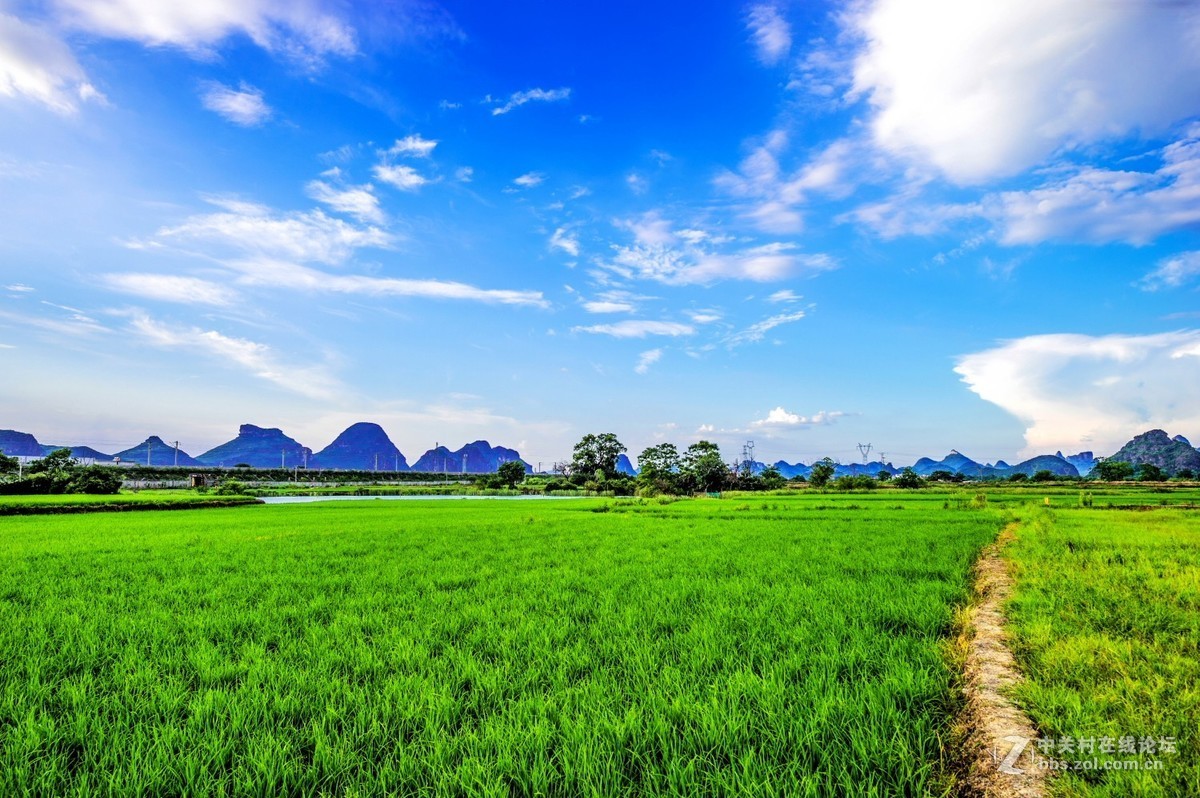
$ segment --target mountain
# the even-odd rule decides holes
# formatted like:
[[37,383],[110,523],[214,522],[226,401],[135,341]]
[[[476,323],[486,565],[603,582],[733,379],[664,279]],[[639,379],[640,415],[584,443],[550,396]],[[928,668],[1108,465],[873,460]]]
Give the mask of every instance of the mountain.
[[42,457],[44,453],[42,446],[32,434],[11,430],[0,430],[0,453],[13,457]]
[[110,459],[118,459],[123,462],[141,465],[147,465],[147,450],[149,450],[149,464],[155,466],[172,466],[176,465],[192,467],[202,464],[181,449],[176,459],[176,450],[157,436],[151,436],[138,445],[112,455]]
[[232,467],[243,463],[256,468],[288,468],[307,465],[312,455],[311,449],[303,446],[277,428],[262,428],[249,424],[242,424],[236,438],[197,456],[196,460],[205,465]]
[[970,477],[986,476],[989,470],[982,465],[955,450],[952,451],[941,460],[935,461],[927,457],[923,457],[916,461],[912,467],[915,472],[922,476],[928,476],[936,471],[942,470],[954,473],[961,473],[965,476]]
[[618,473],[630,476],[636,476],[638,472],[634,467],[628,457],[623,453],[618,456],[616,468]]
[[114,455],[100,452],[88,446],[64,446],[48,445],[42,444],[43,454],[48,454],[59,449],[66,448],[70,449],[73,457],[78,460],[85,461],[93,460],[107,463],[114,459]]
[[1108,459],[1110,461],[1122,461],[1131,463],[1135,466],[1147,463],[1157,466],[1170,476],[1185,467],[1200,472],[1200,454],[1186,439],[1172,438],[1163,430],[1155,429],[1136,436]]
[[[517,451],[503,447],[493,447],[486,441],[480,440],[468,444],[456,451],[451,451],[443,445],[427,451],[410,467],[412,471],[435,473],[494,473],[502,463],[522,459]],[[533,470],[526,463],[527,474]]]
[[350,426],[325,448],[313,456],[309,464],[309,468],[397,471],[407,471],[409,467],[405,457],[378,424],[361,422]]
[[1091,472],[1096,463],[1093,452],[1089,451],[1081,452],[1074,455],[1063,455],[1061,451],[1058,451],[1057,456],[1064,459],[1075,467],[1081,476],[1085,476]]
[[1017,472],[1032,476],[1041,470],[1047,470],[1058,476],[1077,477],[1079,473],[1075,466],[1059,455],[1041,455],[1022,462],[1014,466],[1002,474],[1006,476]]

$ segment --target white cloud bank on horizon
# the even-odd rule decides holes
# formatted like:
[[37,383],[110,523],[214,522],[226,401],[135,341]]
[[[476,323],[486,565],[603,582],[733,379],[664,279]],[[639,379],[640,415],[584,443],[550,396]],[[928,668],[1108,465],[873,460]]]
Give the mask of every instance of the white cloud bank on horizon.
[[994,348],[960,357],[955,370],[972,391],[1020,419],[1026,425],[1023,457],[1062,451],[1067,454],[1089,449],[1100,455],[1110,455],[1135,435],[1156,427],[1192,438],[1200,434],[1200,407],[1195,404],[1196,387],[1200,385],[1200,329],[1159,334],[1090,336],[1075,334],[1036,335],[1004,342]]

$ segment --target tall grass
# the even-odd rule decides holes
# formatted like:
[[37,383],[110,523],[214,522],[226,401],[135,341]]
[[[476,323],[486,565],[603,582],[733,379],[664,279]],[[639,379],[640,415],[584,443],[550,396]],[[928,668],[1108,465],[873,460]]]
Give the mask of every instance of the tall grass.
[[970,564],[998,527],[994,514],[934,509],[821,505],[774,498],[754,505],[702,500],[657,504],[596,502],[331,504],[122,515],[0,519],[0,794],[192,795],[923,795],[947,791],[941,772],[955,681],[941,654],[956,606],[966,598]]

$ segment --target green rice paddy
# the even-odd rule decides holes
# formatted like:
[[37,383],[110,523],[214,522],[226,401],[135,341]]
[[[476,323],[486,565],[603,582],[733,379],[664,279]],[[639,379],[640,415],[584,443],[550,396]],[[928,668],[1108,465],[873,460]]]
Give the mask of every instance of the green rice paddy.
[[[1197,518],[1187,510],[1080,509],[1080,491],[889,492],[750,496],[695,500],[373,501],[150,512],[0,518],[0,795],[799,796],[953,795],[959,679],[951,640],[958,611],[970,598],[971,563],[1015,512],[1025,521],[1009,554],[1020,567],[1012,608],[1018,655],[1032,681],[1018,696],[1046,734],[1150,733],[1177,737],[1179,753],[1161,773],[1126,775],[1124,781],[1058,779],[1053,788],[1067,795],[1175,795],[1195,786],[1197,619]],[[1157,506],[1158,494],[1125,491],[1113,505]],[[1188,504],[1195,498],[1171,493],[1169,504]]]

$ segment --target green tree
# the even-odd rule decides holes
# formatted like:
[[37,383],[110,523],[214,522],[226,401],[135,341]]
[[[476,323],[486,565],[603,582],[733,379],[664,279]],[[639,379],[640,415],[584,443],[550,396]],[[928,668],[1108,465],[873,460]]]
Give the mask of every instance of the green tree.
[[588,479],[599,477],[601,481],[614,478],[618,475],[617,462],[619,455],[627,451],[626,447],[619,441],[614,433],[586,434],[574,447],[571,471],[573,475],[581,475]]
[[46,474],[52,477],[67,476],[79,465],[68,448],[60,448],[51,452],[44,457],[31,463],[26,471],[31,474]]
[[678,476],[682,468],[682,461],[676,446],[670,443],[664,443],[644,449],[638,458],[638,483],[642,486],[663,493],[672,493],[678,491]]
[[1012,474],[1008,478],[1010,482],[1023,482],[1028,480],[1028,475],[1023,472],[1016,472]]
[[876,476],[876,479],[880,482],[886,482],[891,480],[893,475],[890,471],[884,470],[880,470]]
[[682,458],[682,470],[695,489],[708,492],[718,491],[723,488],[729,476],[729,470],[722,458],[717,444],[702,440],[689,446]]
[[1050,469],[1041,469],[1034,473],[1031,479],[1035,482],[1047,482],[1054,481],[1057,477]]
[[1175,477],[1181,480],[1190,481],[1194,479],[1195,475],[1192,469],[1187,467],[1180,469],[1176,472]]
[[513,488],[525,479],[526,471],[526,465],[523,461],[517,460],[512,460],[503,463],[498,467],[497,474],[501,482],[509,488]]
[[907,467],[893,480],[893,484],[900,488],[907,489],[915,489],[923,486],[924,480],[911,467]]
[[19,471],[19,460],[15,457],[9,457],[0,452],[0,475],[17,474]]
[[67,492],[77,494],[111,495],[119,493],[123,481],[120,473],[115,468],[96,465],[76,469],[68,485]]
[[764,490],[779,490],[786,486],[786,480],[776,466],[772,465],[765,468],[758,476],[760,482]]
[[1133,476],[1135,470],[1133,464],[1123,461],[1118,461],[1106,460],[1095,464],[1094,471],[1098,478],[1103,481],[1113,482],[1125,480]]
[[1145,482],[1161,482],[1166,480],[1166,476],[1161,468],[1153,464],[1147,463],[1143,463],[1138,466],[1138,480]]
[[831,458],[827,457],[813,464],[809,477],[809,483],[813,486],[819,488],[825,487],[833,476],[835,472],[835,464]]

